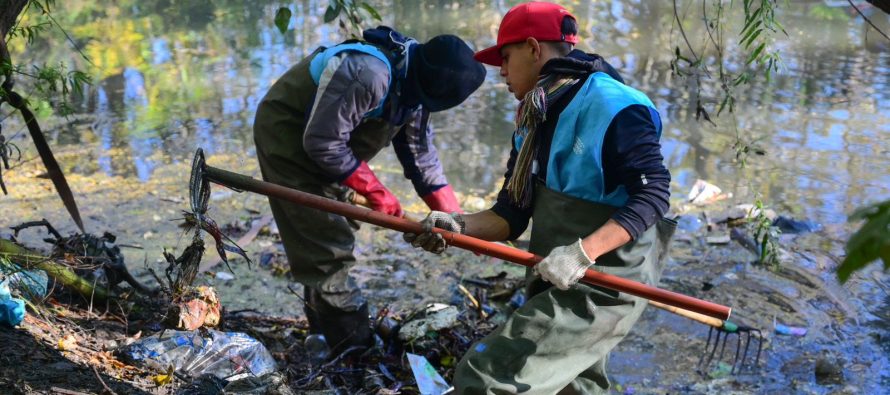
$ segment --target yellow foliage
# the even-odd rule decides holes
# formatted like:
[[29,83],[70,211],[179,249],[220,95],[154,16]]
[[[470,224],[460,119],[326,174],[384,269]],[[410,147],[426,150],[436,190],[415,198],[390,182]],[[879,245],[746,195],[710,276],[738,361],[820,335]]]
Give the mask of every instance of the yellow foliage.
[[[72,28],[72,33],[78,38],[91,38],[83,52],[90,58],[98,71],[98,77],[102,79],[121,73],[124,67],[131,67],[141,70],[146,70],[147,64],[143,50],[145,35],[138,31],[139,27],[144,27],[144,20],[124,20],[112,18],[105,18]],[[107,32],[114,32],[112,35]]]
[[172,383],[174,378],[174,365],[170,365],[166,373],[157,375],[152,378],[156,385],[161,386],[167,385]]
[[61,351],[72,351],[76,348],[77,344],[77,339],[72,335],[70,334],[65,336],[58,341],[58,349]]

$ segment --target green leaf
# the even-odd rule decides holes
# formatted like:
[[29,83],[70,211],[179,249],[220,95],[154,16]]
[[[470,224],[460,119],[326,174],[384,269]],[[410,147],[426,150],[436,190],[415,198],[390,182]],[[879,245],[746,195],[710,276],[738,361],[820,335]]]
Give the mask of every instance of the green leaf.
[[846,282],[852,273],[866,266],[877,259],[882,259],[885,271],[890,269],[890,200],[859,209],[850,215],[849,221],[866,220],[862,226],[848,241],[846,247],[847,255],[837,270],[837,275],[841,283]]
[[739,41],[739,43],[744,45],[747,48],[750,44],[745,45],[745,44],[753,35],[759,35],[761,31],[759,28],[762,23],[758,21],[749,27],[742,31],[742,37]]
[[764,50],[766,43],[761,43],[751,54],[746,61],[746,64],[749,64],[756,60],[762,51]]
[[277,11],[275,15],[274,22],[276,26],[283,35],[287,32],[292,13],[290,9],[286,7],[280,7]]
[[718,115],[720,115],[728,103],[731,97],[731,96],[727,94],[722,101],[717,112]]
[[324,17],[324,22],[329,23],[338,17],[341,11],[341,7],[333,1],[327,8]]
[[382,21],[382,18],[378,11],[373,7],[367,3],[361,3],[361,7],[365,9],[371,16],[373,18],[379,21]]
[[750,47],[755,40],[760,36],[763,30],[763,29],[759,28],[754,31],[754,33],[743,43],[743,47],[746,49],[750,49]]

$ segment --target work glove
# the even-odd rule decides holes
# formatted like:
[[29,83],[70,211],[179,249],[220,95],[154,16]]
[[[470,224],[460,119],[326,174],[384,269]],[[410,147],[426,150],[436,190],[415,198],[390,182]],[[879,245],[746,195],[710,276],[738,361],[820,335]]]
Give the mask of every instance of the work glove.
[[432,211],[428,215],[421,223],[424,230],[422,234],[406,233],[402,237],[413,246],[431,252],[438,254],[442,253],[447,247],[447,243],[442,235],[432,232],[432,228],[434,227],[462,234],[465,229],[465,223],[460,213],[453,213],[449,214],[441,211]]
[[569,245],[554,248],[551,253],[534,267],[535,272],[543,279],[551,283],[558,288],[562,290],[566,290],[579,281],[584,275],[586,269],[596,263],[587,256],[582,247],[580,238],[578,241]]
[[401,217],[403,213],[398,200],[379,180],[370,168],[366,162],[362,161],[357,169],[340,183],[350,188],[367,199],[372,209],[385,214]]
[[454,192],[450,185],[446,185],[433,192],[421,197],[431,210],[449,213],[463,213],[458,202]]

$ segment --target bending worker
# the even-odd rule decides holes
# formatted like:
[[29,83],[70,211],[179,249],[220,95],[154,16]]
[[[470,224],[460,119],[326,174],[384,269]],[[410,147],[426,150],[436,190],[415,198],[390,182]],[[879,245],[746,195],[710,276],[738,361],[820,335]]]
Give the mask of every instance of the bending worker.
[[[641,92],[625,85],[620,75],[600,56],[575,50],[578,28],[574,16],[557,4],[535,2],[516,5],[502,18],[495,46],[476,53],[476,60],[499,68],[508,88],[520,102],[504,184],[492,209],[472,214],[431,211],[424,224],[492,241],[513,240],[523,233],[532,219],[530,252],[547,257],[527,273],[528,299],[502,326],[470,348],[457,367],[454,376],[455,394],[506,394],[607,393],[610,386],[605,370],[608,354],[632,328],[647,304],[645,299],[578,282],[588,268],[655,286],[660,277],[662,256],[675,225],[662,217],[669,206],[669,175],[660,152],[661,120],[651,101]],[[418,235],[406,233],[406,241],[431,251],[440,252],[447,246],[442,236],[428,232]]]
[[[421,44],[385,26],[363,32],[365,41],[349,41],[327,48],[320,48],[291,68],[275,82],[258,106],[254,127],[254,135],[260,167],[264,180],[325,197],[344,200],[350,188],[367,199],[374,210],[397,216],[403,215],[399,201],[377,178],[367,162],[391,142],[406,175],[430,209],[445,212],[460,212],[457,200],[443,173],[428,120],[431,112],[446,110],[461,103],[482,84],[485,74],[484,67],[473,60],[473,51],[457,36],[441,35]],[[343,217],[270,198],[270,203],[294,278],[305,286],[306,312],[312,333],[322,333],[333,351],[341,351],[352,346],[370,346],[372,339],[367,303],[348,271],[355,261],[353,226]]]

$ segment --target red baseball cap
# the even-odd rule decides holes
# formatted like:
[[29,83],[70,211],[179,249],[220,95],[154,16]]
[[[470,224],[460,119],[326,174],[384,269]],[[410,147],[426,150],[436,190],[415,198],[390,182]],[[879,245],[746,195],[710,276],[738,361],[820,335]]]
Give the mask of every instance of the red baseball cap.
[[510,9],[503,18],[499,28],[496,46],[479,51],[473,56],[477,61],[494,66],[501,66],[503,60],[500,51],[503,46],[524,41],[528,38],[532,37],[540,41],[560,41],[575,44],[579,41],[577,35],[563,35],[561,31],[562,22],[565,17],[576,19],[568,10],[558,4],[543,2],[529,2],[517,5]]

